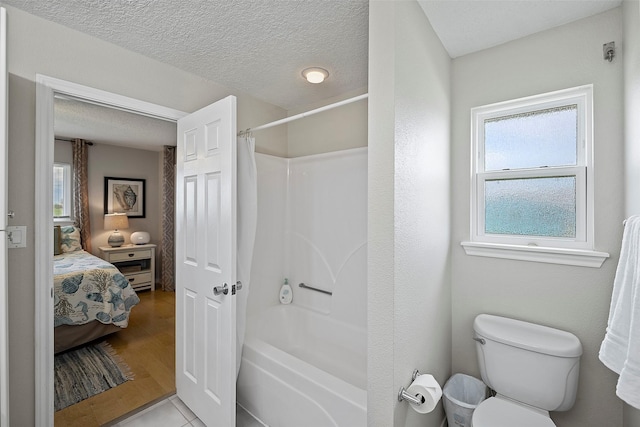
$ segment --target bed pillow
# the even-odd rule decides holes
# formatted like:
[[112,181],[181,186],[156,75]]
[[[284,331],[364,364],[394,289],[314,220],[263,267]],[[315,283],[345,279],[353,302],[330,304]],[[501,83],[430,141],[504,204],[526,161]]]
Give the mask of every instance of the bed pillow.
[[54,243],[54,255],[59,255],[62,253],[61,244],[61,227],[59,226],[54,226],[54,239],[53,237]]
[[60,244],[62,253],[74,252],[82,249],[80,237],[80,232],[78,228],[74,226],[61,226],[61,233]]

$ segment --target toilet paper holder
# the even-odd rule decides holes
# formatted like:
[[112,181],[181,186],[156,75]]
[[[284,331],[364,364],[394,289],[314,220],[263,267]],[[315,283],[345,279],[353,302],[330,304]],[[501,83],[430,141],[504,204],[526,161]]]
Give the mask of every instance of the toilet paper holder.
[[[404,387],[401,387],[398,394],[398,401],[406,400],[415,405],[422,405],[425,401],[425,397],[420,394],[414,396],[408,393]],[[420,375],[419,370],[415,369],[412,376],[412,381],[415,381],[418,376]]]

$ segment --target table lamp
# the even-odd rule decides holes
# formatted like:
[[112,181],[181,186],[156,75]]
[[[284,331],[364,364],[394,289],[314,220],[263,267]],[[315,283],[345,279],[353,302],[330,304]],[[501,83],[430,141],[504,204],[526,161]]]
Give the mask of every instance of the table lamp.
[[107,230],[114,230],[114,232],[109,236],[108,240],[108,244],[112,247],[120,247],[124,242],[124,237],[120,234],[119,229],[125,229],[129,227],[128,218],[126,213],[114,213],[110,214],[105,214],[104,221],[104,228]]

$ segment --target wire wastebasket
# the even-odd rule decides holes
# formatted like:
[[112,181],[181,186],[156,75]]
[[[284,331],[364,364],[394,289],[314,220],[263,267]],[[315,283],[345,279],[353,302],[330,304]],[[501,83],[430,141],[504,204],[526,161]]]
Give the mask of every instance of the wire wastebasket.
[[487,396],[487,387],[482,381],[474,377],[463,374],[454,374],[445,384],[443,389],[444,407],[449,427],[470,427],[472,414],[475,409]]

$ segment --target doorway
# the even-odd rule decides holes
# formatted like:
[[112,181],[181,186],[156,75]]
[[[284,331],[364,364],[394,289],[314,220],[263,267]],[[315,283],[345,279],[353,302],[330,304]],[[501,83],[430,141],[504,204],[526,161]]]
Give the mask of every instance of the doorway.
[[[170,245],[174,237],[166,238],[164,231],[163,199],[165,191],[173,191],[174,185],[166,186],[164,177],[165,167],[166,146],[175,146],[177,130],[175,123],[88,103],[75,99],[56,97],[54,104],[54,130],[56,136],[54,154],[55,170],[69,172],[57,174],[54,183],[54,223],[64,228],[78,223],[89,232],[89,245],[83,240],[84,259],[99,260],[91,257],[106,258],[103,249],[109,247],[107,240],[112,231],[104,230],[104,203],[105,177],[123,177],[145,180],[144,200],[140,206],[144,206],[144,217],[129,217],[128,228],[120,231],[125,241],[121,249],[135,254],[147,248],[130,246],[132,232],[141,231],[149,233],[154,253],[153,274],[136,272],[135,265],[129,279],[141,301],[131,309],[126,328],[117,328],[117,332],[99,338],[90,332],[83,336],[86,326],[77,326],[77,322],[89,322],[101,309],[83,296],[96,291],[108,301],[110,292],[93,285],[88,277],[95,277],[86,273],[82,276],[87,280],[75,293],[67,294],[61,290],[60,279],[56,275],[55,298],[68,300],[76,313],[88,304],[92,308],[80,319],[75,318],[74,324],[54,328],[55,351],[73,344],[75,348],[65,355],[54,355],[56,366],[75,354],[82,353],[100,343],[106,343],[120,364],[124,372],[130,373],[136,381],[126,381],[115,390],[96,394],[73,404],[74,398],[60,402],[57,396],[74,396],[65,392],[72,388],[56,386],[56,398],[55,427],[75,424],[79,415],[87,427],[101,425],[175,392],[175,292],[163,292],[164,284],[155,286],[153,291],[139,279],[150,279],[155,283],[166,270],[161,267],[165,260],[172,264],[173,257],[163,257],[165,238]],[[78,221],[71,200],[72,176],[80,176],[79,181],[86,183],[88,195],[87,212],[79,217],[88,217],[89,221]],[[76,174],[73,145],[76,138],[85,141],[86,161],[86,174]],[[54,273],[64,264],[76,259],[77,252],[54,256]],[[63,345],[66,334],[70,334],[71,344]],[[172,275],[170,269],[166,275],[171,281]],[[121,252],[107,252],[112,256]],[[56,370],[56,383],[60,381]],[[167,209],[174,210],[172,203]]]
[[172,122],[184,117],[186,113],[127,97],[91,88],[42,75],[36,77],[36,189],[35,222],[36,252],[36,365],[35,373],[36,381],[36,425],[53,426],[53,316],[53,265],[50,249],[54,243],[51,231],[53,214],[52,187],[52,173],[54,154],[54,98],[60,96]]

